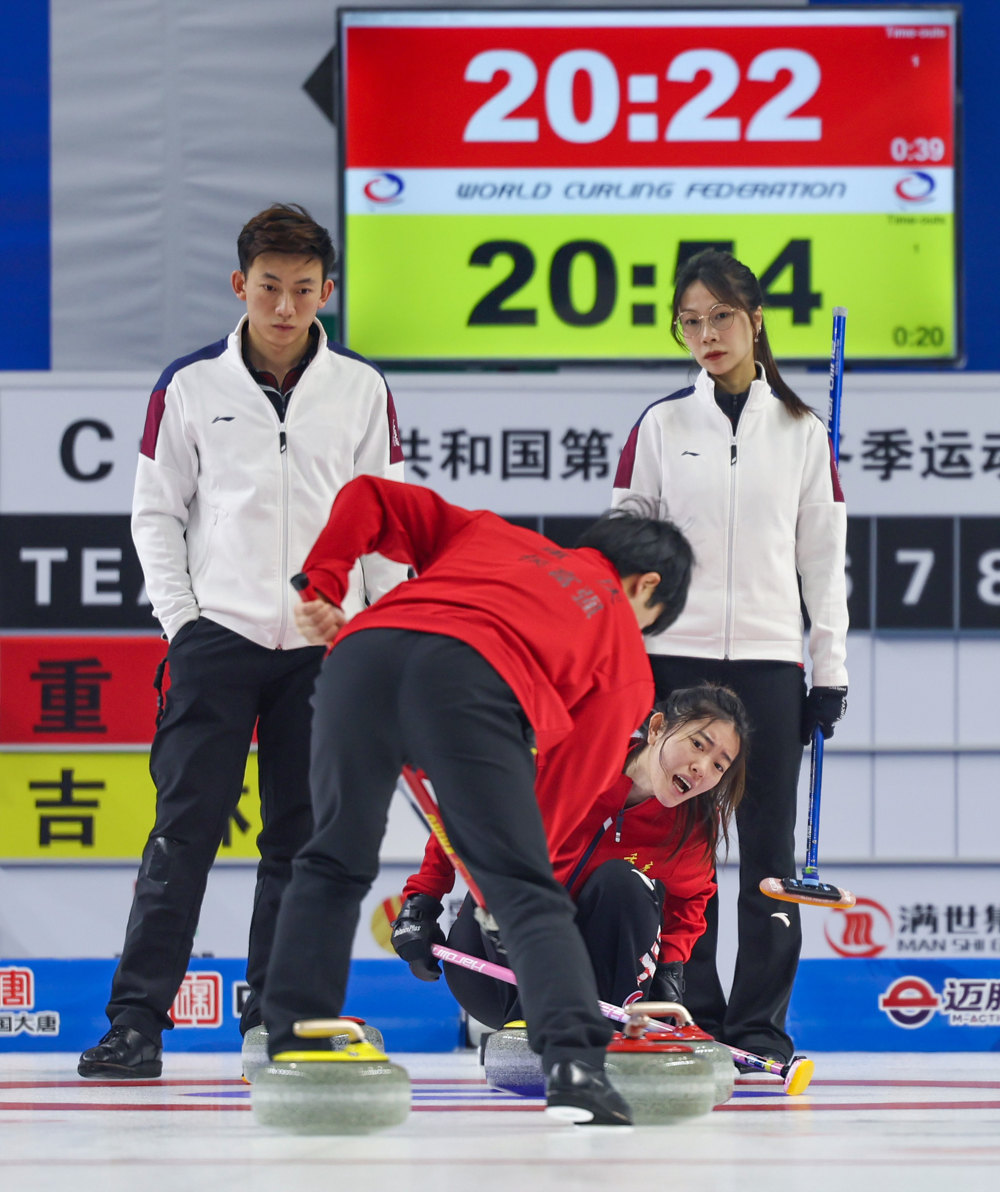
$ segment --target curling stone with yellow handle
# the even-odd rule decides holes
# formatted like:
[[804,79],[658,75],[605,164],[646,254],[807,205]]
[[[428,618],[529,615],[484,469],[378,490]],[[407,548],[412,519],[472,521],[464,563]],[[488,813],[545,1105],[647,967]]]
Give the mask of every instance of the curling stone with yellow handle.
[[410,1112],[411,1088],[408,1073],[365,1039],[363,1028],[350,1019],[320,1019],[294,1023],[293,1032],[300,1038],[331,1040],[346,1033],[350,1041],[338,1049],[287,1051],[277,1054],[255,1076],[251,1093],[253,1112],[260,1124],[302,1134],[365,1134],[403,1123]]
[[[270,1063],[268,1052],[268,1033],[265,1025],[261,1024],[250,1029],[243,1038],[241,1057],[243,1078],[246,1083],[253,1083],[259,1070]],[[378,1028],[366,1023],[364,1019],[351,1016],[343,1016],[344,1021],[353,1022],[362,1027],[365,1040],[378,1050],[384,1051],[384,1040],[381,1032]],[[331,1037],[331,1046],[335,1051],[348,1045],[352,1038],[345,1031]]]

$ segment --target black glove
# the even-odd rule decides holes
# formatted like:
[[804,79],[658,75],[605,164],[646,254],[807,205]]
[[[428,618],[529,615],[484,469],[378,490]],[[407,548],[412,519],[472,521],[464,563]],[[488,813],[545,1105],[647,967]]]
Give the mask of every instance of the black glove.
[[440,978],[441,968],[430,947],[435,944],[445,945],[446,939],[437,921],[443,910],[442,904],[428,894],[416,893],[406,899],[396,920],[392,923],[391,942],[396,953],[407,962],[413,975],[424,981],[435,981]]
[[649,1000],[677,1002],[683,1005],[685,985],[683,974],[683,963],[676,961],[658,963],[649,990]]
[[834,726],[844,715],[847,705],[847,687],[835,687],[813,686],[809,692],[805,700],[801,725],[801,740],[804,745],[808,745],[812,738],[814,729],[818,726],[824,739],[831,737],[834,731]]

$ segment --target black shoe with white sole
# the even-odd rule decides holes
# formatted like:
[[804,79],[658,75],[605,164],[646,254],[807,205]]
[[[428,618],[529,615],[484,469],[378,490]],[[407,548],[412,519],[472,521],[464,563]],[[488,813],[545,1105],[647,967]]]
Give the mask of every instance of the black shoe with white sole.
[[631,1126],[632,1122],[631,1110],[626,1102],[612,1086],[603,1068],[598,1068],[584,1062],[575,1060],[556,1063],[547,1077],[547,1114],[558,1119],[582,1125]]

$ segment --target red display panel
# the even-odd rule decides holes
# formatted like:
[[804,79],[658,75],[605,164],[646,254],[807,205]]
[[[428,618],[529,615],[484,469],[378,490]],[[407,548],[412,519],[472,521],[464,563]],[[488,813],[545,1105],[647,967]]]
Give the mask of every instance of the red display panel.
[[91,746],[107,749],[131,745],[149,746],[154,733],[157,702],[153,681],[159,664],[166,654],[167,643],[157,636],[37,636],[0,638],[0,746],[13,747]]

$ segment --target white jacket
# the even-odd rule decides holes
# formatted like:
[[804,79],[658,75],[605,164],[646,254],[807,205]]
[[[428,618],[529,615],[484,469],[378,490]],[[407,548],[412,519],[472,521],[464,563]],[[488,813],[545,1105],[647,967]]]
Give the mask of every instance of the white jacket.
[[846,511],[826,430],[818,416],[792,417],[764,379],[755,380],[735,431],[714,400],[714,382],[703,369],[694,384],[650,405],[632,429],[618,466],[613,501],[618,506],[633,492],[662,498],[671,517],[692,543],[695,561],[686,609],[665,633],[646,638],[649,653],[717,659],[803,662],[803,629],[798,579],[811,624],[809,643],[813,685],[846,686]]
[[[403,460],[393,401],[382,374],[370,362],[328,341],[321,327],[317,351],[293,391],[285,424],[244,364],[241,348],[244,317],[230,336],[174,363],[165,370],[150,398],[134,488],[132,532],[154,614],[170,639],[184,623],[203,615],[267,648],[293,648],[307,645],[294,626],[290,603],[299,598],[289,586],[327,520],[334,497],[348,480],[363,473],[403,480]],[[344,612],[354,612],[406,578],[406,567],[372,554],[355,569]]]

